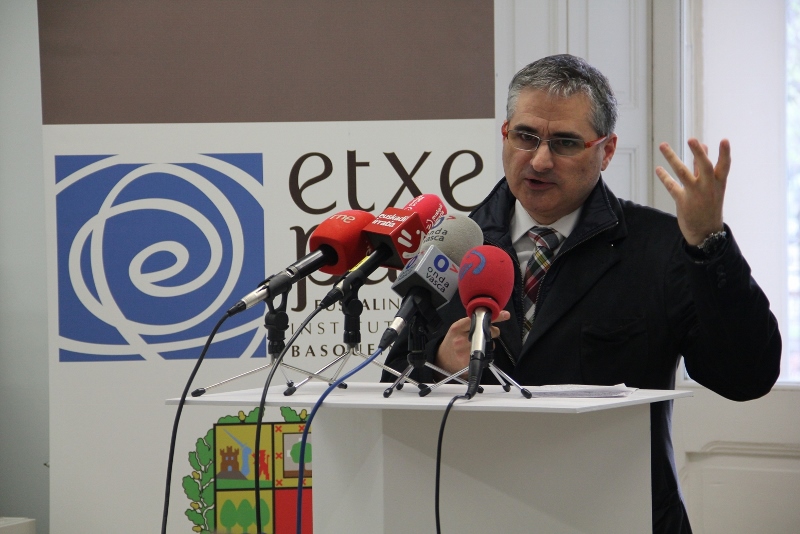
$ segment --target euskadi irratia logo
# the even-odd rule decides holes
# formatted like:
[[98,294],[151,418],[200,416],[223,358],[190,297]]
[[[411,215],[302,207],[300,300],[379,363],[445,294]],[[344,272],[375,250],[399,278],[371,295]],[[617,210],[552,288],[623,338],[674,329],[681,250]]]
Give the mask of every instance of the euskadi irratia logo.
[[[312,450],[310,432],[305,451],[303,481],[299,481],[300,444],[307,414],[305,409],[299,413],[288,407],[281,407],[282,422],[262,422],[259,457],[259,474],[255,472],[255,440],[257,408],[246,414],[242,411],[236,415],[222,417],[203,437],[197,439],[195,451],[189,451],[188,458],[192,472],[181,480],[184,492],[190,503],[185,513],[193,532],[208,534],[219,532],[233,533],[260,532],[267,534],[292,534],[296,532],[296,507],[298,486],[303,488],[303,533],[312,533]],[[257,479],[259,484],[262,530],[256,530],[255,487]]]
[[[57,246],[59,361],[105,361],[196,358],[210,331],[228,308],[265,276],[262,154],[197,154],[169,163],[141,162],[119,155],[75,156],[55,156]],[[265,334],[258,311],[249,310],[218,333],[212,357],[239,357],[243,355],[266,355]]]

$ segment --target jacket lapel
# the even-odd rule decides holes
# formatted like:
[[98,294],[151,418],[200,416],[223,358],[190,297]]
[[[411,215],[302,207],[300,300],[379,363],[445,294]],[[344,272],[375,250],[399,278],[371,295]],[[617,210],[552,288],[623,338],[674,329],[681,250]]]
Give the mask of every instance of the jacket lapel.
[[608,194],[604,181],[600,180],[585,202],[580,219],[574,231],[565,242],[543,280],[538,306],[532,328],[522,349],[523,354],[532,347],[538,339],[560,320],[620,259],[619,249],[613,245],[626,237],[627,230],[618,201]]
[[[501,340],[515,361],[525,353],[578,302],[620,259],[620,254],[614,244],[625,238],[627,231],[621,207],[617,198],[610,194],[601,178],[585,202],[576,228],[564,243],[551,268],[543,280],[539,306],[531,331],[522,347],[520,326],[521,300],[518,294],[521,289],[520,275],[516,272],[517,282],[515,294],[507,307],[512,313],[511,320],[501,326]],[[504,178],[497,184],[492,192],[471,214],[483,229],[486,242],[505,249],[517,263],[509,234],[509,219],[515,200],[508,187],[507,182]]]

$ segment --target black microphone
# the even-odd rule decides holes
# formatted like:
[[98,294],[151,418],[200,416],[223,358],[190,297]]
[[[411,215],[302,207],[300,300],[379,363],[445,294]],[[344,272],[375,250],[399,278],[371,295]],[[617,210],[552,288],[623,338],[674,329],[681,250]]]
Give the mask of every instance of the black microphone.
[[284,270],[272,276],[260,284],[258,288],[244,297],[226,312],[228,316],[239,313],[260,302],[288,292],[294,283],[319,270],[327,274],[342,275],[368,253],[369,243],[361,230],[375,219],[373,215],[359,210],[348,210],[336,214],[323,221],[314,231],[309,238],[309,247],[313,251],[290,265]]

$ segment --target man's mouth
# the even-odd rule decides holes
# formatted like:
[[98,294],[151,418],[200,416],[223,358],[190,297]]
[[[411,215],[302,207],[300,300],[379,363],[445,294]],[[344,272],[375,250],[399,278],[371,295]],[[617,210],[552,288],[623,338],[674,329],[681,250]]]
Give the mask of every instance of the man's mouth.
[[549,181],[544,180],[533,177],[529,177],[524,180],[531,186],[536,187],[542,187],[546,186],[553,185],[553,183]]

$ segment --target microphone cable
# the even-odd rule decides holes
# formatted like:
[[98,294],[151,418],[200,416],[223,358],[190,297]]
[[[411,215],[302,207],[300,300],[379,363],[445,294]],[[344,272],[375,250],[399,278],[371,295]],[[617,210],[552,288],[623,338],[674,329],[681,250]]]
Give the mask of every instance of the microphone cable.
[[441,534],[440,519],[440,477],[441,465],[442,447],[444,432],[448,415],[457,399],[464,399],[469,400],[468,395],[457,395],[451,399],[444,413],[440,427],[437,444],[437,452],[435,470],[435,511],[436,533]]
[[170,444],[167,470],[165,496],[163,508],[161,533],[166,534],[171,482],[177,434],[180,418],[185,401],[192,383],[207,352],[214,337],[224,322],[232,314],[226,313],[217,323],[210,334],[198,359],[188,379],[180,399],[174,420]]
[[383,348],[378,348],[372,355],[357,366],[330,384],[328,388],[322,393],[307,417],[300,444],[300,458],[298,464],[298,483],[296,517],[296,534],[302,534],[302,496],[305,461],[305,452],[309,429],[314,416],[326,397],[342,383],[366,367],[371,363],[383,352]]
[[256,475],[255,478],[255,496],[256,526],[258,534],[262,534],[261,513],[260,484],[260,460],[261,456],[260,451],[262,420],[266,403],[266,396],[270,385],[276,371],[280,365],[286,353],[305,328],[316,315],[324,309],[321,305],[315,308],[303,321],[295,332],[286,343],[284,348],[274,361],[265,382],[260,400],[256,425],[254,466]]

